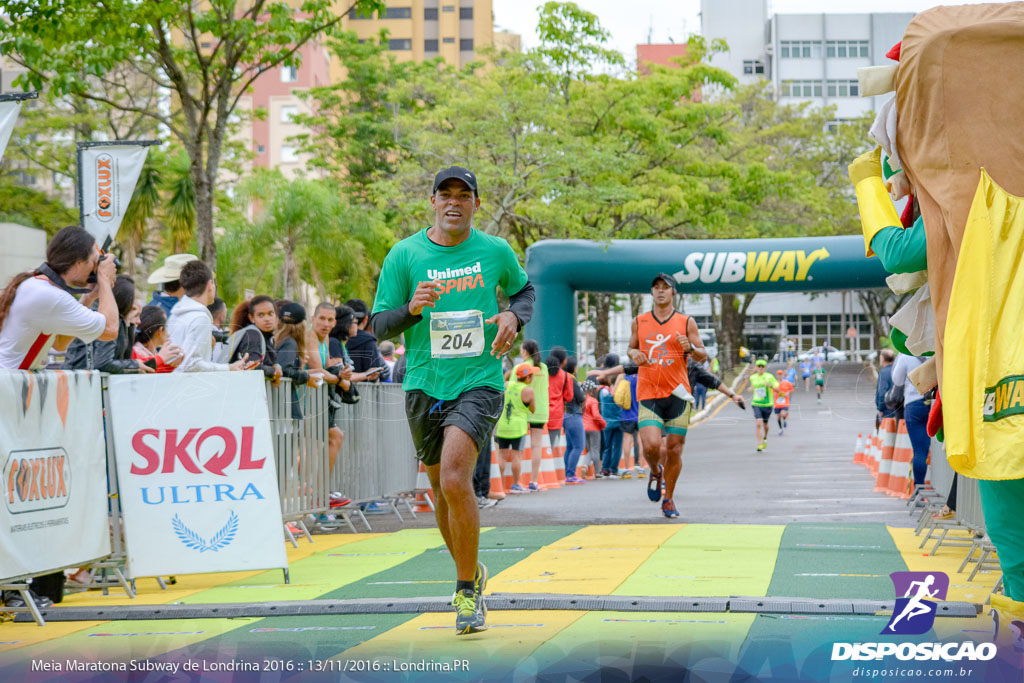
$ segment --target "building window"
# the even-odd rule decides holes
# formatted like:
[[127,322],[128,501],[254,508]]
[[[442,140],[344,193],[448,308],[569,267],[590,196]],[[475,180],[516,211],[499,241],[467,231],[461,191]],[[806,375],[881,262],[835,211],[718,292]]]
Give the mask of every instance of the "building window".
[[829,97],[855,97],[859,96],[859,84],[857,80],[853,79],[843,79],[833,80],[831,79],[827,81],[827,91]]
[[408,19],[412,17],[412,7],[389,7],[385,9],[382,18],[385,19]]
[[473,19],[473,7],[459,7],[459,16],[460,20],[469,20]]
[[257,145],[257,154],[263,154],[265,153],[265,149],[264,145]]
[[349,10],[348,15],[348,20],[367,20],[373,18],[372,13],[363,14],[353,8]]
[[831,40],[826,42],[826,55],[830,58],[867,58],[869,55],[869,41],[865,40]]
[[424,20],[431,21],[438,21],[438,8],[424,8]]
[[294,116],[298,113],[298,109],[296,105],[282,105],[281,110],[281,123],[292,123]]
[[389,39],[389,50],[397,51],[412,50],[412,43],[411,39]]
[[445,44],[452,44],[456,41],[454,37],[446,37],[441,40]]
[[822,45],[820,41],[811,41],[780,41],[780,58],[820,58],[822,55]]
[[295,82],[297,79],[297,66],[281,66],[281,82]]
[[743,75],[752,75],[756,74],[761,75],[765,74],[764,64],[759,60],[743,60]]
[[442,12],[447,13],[453,13],[455,10],[455,6],[443,6],[442,8]]
[[286,145],[281,147],[281,163],[294,163],[298,161],[297,151],[295,147]]
[[437,52],[439,48],[437,39],[425,39],[424,42],[424,52]]
[[473,51],[474,47],[474,43],[473,39],[460,39],[460,51]]
[[786,97],[821,97],[823,92],[822,81],[818,80],[787,80],[781,82],[781,96]]
[[837,133],[843,126],[853,124],[854,119],[838,118],[826,123],[826,129],[831,133]]

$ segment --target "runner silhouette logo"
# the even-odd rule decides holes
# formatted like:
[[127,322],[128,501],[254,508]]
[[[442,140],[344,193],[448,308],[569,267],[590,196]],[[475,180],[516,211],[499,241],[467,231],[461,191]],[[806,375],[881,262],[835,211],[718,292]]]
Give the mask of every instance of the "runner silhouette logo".
[[895,590],[896,599],[892,617],[881,633],[886,634],[919,635],[928,632],[932,627],[936,614],[937,600],[946,600],[949,584],[949,578],[944,572],[908,572],[894,572],[890,574]]

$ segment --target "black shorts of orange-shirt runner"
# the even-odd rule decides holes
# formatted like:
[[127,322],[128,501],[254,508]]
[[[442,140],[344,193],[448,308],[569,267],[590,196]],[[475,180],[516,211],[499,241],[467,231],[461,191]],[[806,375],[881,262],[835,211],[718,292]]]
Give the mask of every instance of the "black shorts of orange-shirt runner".
[[426,466],[440,465],[445,427],[456,426],[468,434],[474,442],[478,452],[491,437],[502,410],[504,399],[503,393],[485,386],[467,390],[454,399],[443,401],[434,398],[419,390],[406,392],[406,410],[417,458]]

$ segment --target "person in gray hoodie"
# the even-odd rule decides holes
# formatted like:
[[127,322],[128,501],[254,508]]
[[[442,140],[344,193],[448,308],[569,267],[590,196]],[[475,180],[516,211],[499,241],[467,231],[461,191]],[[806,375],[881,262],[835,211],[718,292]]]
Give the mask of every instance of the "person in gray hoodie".
[[250,359],[247,355],[230,364],[213,362],[212,316],[208,308],[216,296],[216,285],[209,267],[200,260],[187,262],[181,269],[180,281],[185,294],[172,310],[166,328],[171,341],[183,350],[185,357],[175,372],[205,372],[212,371],[245,370],[258,366],[262,359]]

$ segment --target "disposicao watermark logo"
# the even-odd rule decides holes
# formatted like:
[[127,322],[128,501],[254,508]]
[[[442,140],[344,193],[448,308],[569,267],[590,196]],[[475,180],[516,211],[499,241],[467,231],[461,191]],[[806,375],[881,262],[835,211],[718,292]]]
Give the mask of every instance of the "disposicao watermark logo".
[[[895,589],[896,599],[892,616],[880,635],[920,635],[926,633],[932,628],[936,616],[937,600],[946,600],[949,584],[949,577],[943,572],[906,572],[890,573]],[[921,661],[987,661],[993,659],[998,651],[994,643],[954,642],[944,642],[900,643],[896,642],[834,643],[831,657],[832,661],[849,660],[879,660],[892,655],[902,661],[914,660]]]
[[896,599],[892,617],[881,633],[885,634],[918,635],[926,633],[932,628],[936,614],[937,600],[946,600],[950,580],[944,572],[891,572],[890,577],[894,583]]

